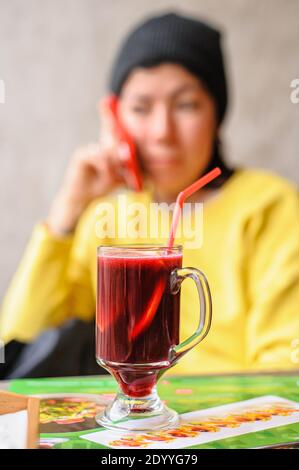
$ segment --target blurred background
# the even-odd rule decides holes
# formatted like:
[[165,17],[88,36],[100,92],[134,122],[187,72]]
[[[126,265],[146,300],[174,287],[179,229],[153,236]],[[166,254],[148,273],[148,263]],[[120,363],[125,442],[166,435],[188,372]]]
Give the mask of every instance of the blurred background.
[[123,37],[131,27],[148,15],[174,10],[187,15],[195,15],[213,23],[225,31],[223,47],[227,58],[228,79],[230,84],[230,107],[223,131],[226,159],[233,164],[269,169],[299,184],[299,105],[291,102],[291,81],[299,77],[299,0],[186,0],[182,1],[140,0],[0,0],[0,78],[5,84],[5,103],[0,104],[0,200],[1,222],[0,238],[1,246],[0,297],[2,297],[17,266],[35,223],[46,217],[52,199],[60,183],[69,158],[76,147],[98,139],[97,100],[105,93],[107,76],[112,59]]

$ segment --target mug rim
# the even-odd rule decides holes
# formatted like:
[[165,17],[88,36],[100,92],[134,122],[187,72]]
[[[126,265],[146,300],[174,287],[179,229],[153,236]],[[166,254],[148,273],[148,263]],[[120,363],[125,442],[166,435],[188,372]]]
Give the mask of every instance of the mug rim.
[[164,244],[152,243],[151,244],[147,243],[132,243],[130,244],[126,244],[104,245],[99,245],[97,248],[97,254],[101,251],[126,251],[126,250],[130,251],[134,250],[139,251],[147,251],[168,250],[171,252],[181,252],[183,249],[183,245],[179,244],[173,245],[171,248]]

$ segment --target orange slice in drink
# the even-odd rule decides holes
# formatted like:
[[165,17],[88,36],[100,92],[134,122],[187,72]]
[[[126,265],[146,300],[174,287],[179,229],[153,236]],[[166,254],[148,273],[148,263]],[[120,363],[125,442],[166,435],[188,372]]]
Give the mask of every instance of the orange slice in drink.
[[153,320],[160,303],[162,296],[166,286],[166,281],[164,278],[159,280],[155,288],[143,313],[141,318],[135,325],[130,335],[130,340],[134,339],[138,336],[150,325]]
[[[134,326],[130,334],[130,340],[132,340],[139,336],[142,332],[146,330],[152,322],[157,311],[164,291],[166,286],[166,279],[163,277],[158,280],[158,281],[144,311],[140,319]],[[161,265],[161,268],[165,267],[165,263],[161,260],[157,260],[157,264]]]

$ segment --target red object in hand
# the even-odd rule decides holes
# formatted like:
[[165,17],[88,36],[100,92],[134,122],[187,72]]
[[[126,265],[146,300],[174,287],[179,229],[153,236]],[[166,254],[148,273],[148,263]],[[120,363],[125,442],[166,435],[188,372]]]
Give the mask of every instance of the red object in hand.
[[123,163],[130,176],[129,179],[130,179],[129,183],[132,188],[136,191],[140,191],[142,188],[142,182],[136,153],[136,149],[135,144],[132,138],[120,123],[118,115],[118,98],[114,95],[110,95],[108,98],[108,103],[109,107],[115,118],[116,128],[117,133],[121,143],[120,151],[123,152],[124,157]]

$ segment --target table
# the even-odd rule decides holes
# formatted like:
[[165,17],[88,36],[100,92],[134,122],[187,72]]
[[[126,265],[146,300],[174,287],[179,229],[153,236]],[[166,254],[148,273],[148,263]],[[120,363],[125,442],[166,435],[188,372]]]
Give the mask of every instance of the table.
[[[171,407],[175,409],[182,415],[198,410],[204,410],[262,397],[274,396],[280,398],[270,399],[276,403],[278,399],[299,402],[299,376],[299,372],[292,374],[266,374],[244,375],[206,376],[188,377],[184,376],[165,376],[161,378],[159,385],[159,393],[162,399]],[[85,395],[85,400],[96,398],[102,399],[102,404],[110,400],[117,389],[114,379],[108,375],[98,376],[36,379],[20,379],[2,383],[0,387],[18,393],[34,395],[48,395],[48,399],[59,399],[59,395],[71,397],[76,401],[76,394]],[[229,432],[235,431],[233,427],[220,429],[228,434],[219,439],[191,446],[187,445],[183,448],[203,448],[207,449],[224,448],[253,448],[299,441],[299,403],[296,410],[292,415],[293,422],[284,422],[291,418],[287,416],[274,416],[273,419],[281,420],[278,426],[260,430],[260,425],[269,425],[270,419],[260,420],[241,426],[255,426],[254,432],[246,430],[246,434],[230,436]],[[93,418],[85,418],[85,423],[81,421],[70,424],[63,422],[59,424],[52,422],[40,425],[42,447],[67,448],[108,448],[102,443],[85,440],[91,433],[102,431],[97,426]],[[207,437],[207,432],[202,432],[200,436]],[[191,442],[185,439],[186,445]]]

